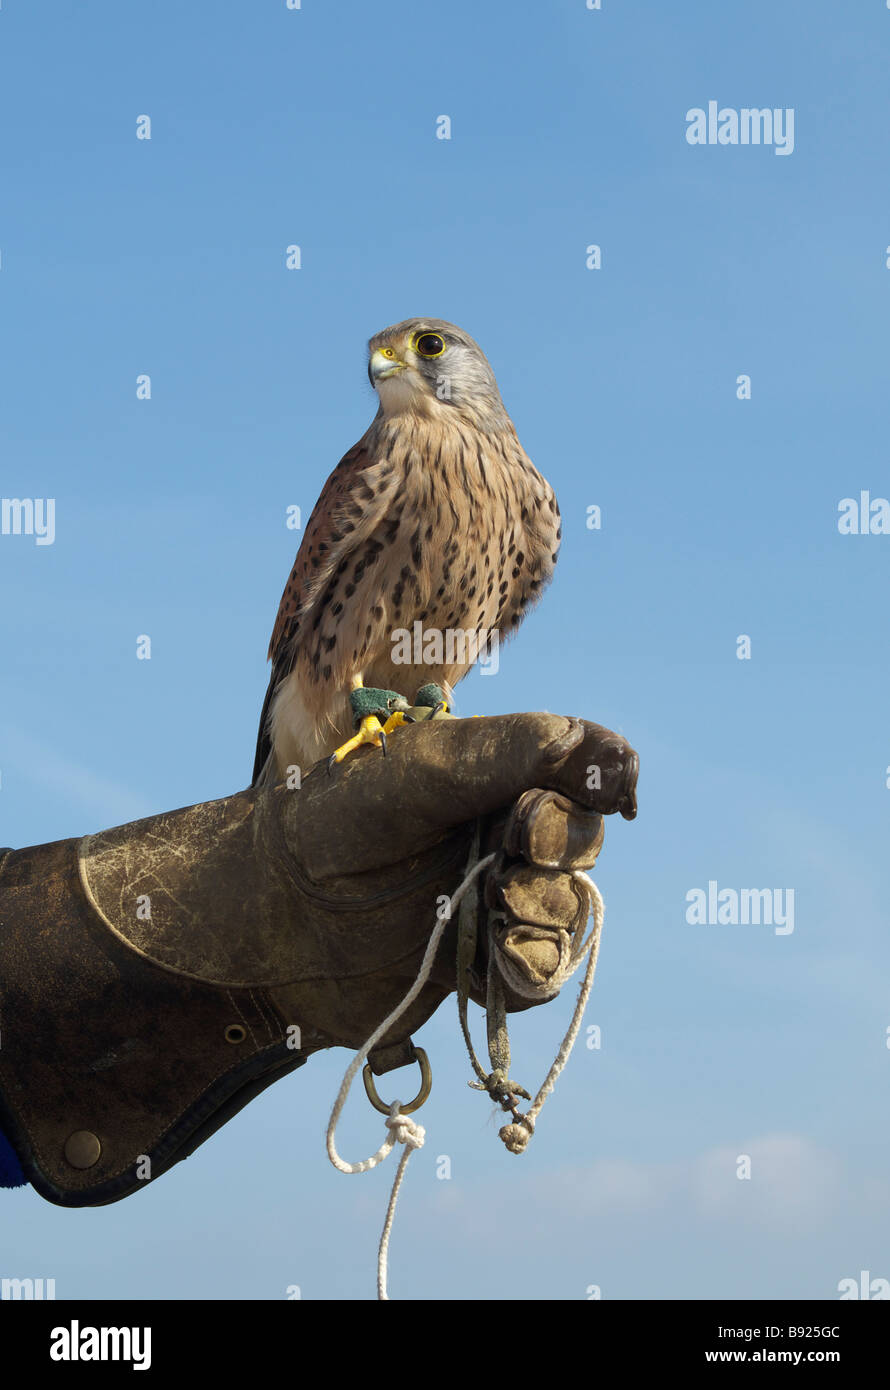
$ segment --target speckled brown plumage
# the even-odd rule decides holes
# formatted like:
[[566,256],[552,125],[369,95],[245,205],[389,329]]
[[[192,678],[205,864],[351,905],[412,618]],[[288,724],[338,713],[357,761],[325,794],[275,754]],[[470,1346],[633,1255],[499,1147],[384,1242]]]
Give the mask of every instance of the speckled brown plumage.
[[[314,509],[282,597],[269,648],[273,668],[260,725],[254,780],[278,780],[292,764],[305,770],[352,734],[348,696],[354,676],[366,685],[398,690],[412,701],[419,687],[431,681],[453,687],[471,667],[469,660],[434,665],[393,663],[393,631],[421,622],[424,629],[498,630],[501,641],[513,633],[552,575],[560,538],[560,518],[553,491],[529,460],[504,409],[491,368],[478,346],[461,330],[440,320],[422,319],[396,325],[371,339],[369,371],[381,397],[380,410],[363,438],[345,455],[326,483]],[[429,361],[417,349],[443,342],[445,349]]]

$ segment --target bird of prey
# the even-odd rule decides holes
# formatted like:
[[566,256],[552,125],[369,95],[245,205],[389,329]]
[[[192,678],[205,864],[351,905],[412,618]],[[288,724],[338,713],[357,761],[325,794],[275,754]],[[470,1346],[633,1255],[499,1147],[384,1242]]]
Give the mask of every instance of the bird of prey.
[[[253,784],[281,781],[294,764],[304,771],[325,755],[335,762],[360,743],[386,744],[383,730],[393,727],[355,703],[374,688],[387,695],[398,691],[409,705],[421,687],[438,686],[450,701],[452,687],[468,672],[477,654],[468,643],[448,642],[449,633],[511,635],[552,576],[560,540],[560,517],[553,490],[530,462],[506,413],[492,368],[476,342],[463,330],[441,319],[404,320],[370,339],[368,376],[379,397],[379,409],[368,430],[331,473],[314,508],[282,597],[269,648],[272,670],[260,723]],[[398,634],[418,631],[445,634],[444,641],[398,647]]]

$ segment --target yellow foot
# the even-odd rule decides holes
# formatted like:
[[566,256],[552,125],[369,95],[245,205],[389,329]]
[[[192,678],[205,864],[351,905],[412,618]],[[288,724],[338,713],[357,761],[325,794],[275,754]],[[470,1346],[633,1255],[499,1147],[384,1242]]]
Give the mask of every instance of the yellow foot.
[[397,711],[390,715],[383,727],[383,735],[389,735],[393,730],[410,723],[416,722],[413,717],[407,716],[402,711]]
[[386,728],[382,726],[375,715],[370,715],[362,719],[358,732],[338,748],[330,755],[327,765],[329,772],[351,752],[355,749],[366,744],[381,748],[386,754],[386,730],[393,719],[388,720]]

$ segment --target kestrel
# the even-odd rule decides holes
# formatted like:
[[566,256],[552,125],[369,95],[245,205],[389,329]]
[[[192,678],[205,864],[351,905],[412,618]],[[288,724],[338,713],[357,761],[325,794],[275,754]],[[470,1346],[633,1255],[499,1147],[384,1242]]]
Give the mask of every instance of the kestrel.
[[[438,319],[411,319],[385,329],[370,340],[368,374],[381,402],[372,424],[329,476],[310,518],[280,604],[269,648],[272,672],[261,717],[253,783],[281,781],[293,764],[305,771],[326,754],[337,760],[361,741],[386,746],[383,731],[401,722],[401,715],[381,725],[394,702],[371,714],[372,688],[384,697],[398,691],[410,705],[422,687],[439,687],[445,698],[473,664],[478,651],[460,636],[496,633],[499,641],[512,634],[552,576],[560,540],[560,517],[553,490],[530,462],[504,407],[492,368],[476,342],[460,328]],[[406,653],[405,632],[415,636]]]

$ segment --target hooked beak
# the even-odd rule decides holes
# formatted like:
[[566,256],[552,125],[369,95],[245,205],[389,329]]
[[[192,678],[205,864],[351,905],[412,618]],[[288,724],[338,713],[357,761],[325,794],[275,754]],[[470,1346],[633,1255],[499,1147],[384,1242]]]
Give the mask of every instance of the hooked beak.
[[380,381],[387,379],[405,369],[405,364],[392,355],[388,355],[383,349],[377,349],[371,356],[368,369],[369,378],[373,387]]

